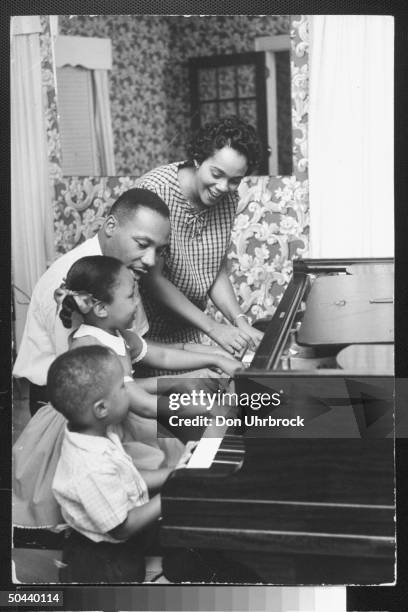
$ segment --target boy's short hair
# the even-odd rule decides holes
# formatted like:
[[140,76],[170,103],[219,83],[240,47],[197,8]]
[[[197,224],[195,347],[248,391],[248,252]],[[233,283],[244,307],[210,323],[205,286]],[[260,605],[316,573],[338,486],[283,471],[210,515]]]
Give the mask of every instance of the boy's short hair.
[[154,192],[144,188],[133,188],[124,192],[113,204],[109,212],[109,213],[117,218],[120,223],[124,223],[133,218],[134,214],[141,208],[146,208],[154,211],[167,219],[169,218],[169,210],[162,198]]
[[113,360],[118,358],[112,350],[104,346],[92,345],[73,349],[58,356],[50,366],[47,377],[47,388],[51,404],[58,411],[63,414],[70,423],[79,424],[82,416],[95,402],[104,397],[111,382],[108,372]]

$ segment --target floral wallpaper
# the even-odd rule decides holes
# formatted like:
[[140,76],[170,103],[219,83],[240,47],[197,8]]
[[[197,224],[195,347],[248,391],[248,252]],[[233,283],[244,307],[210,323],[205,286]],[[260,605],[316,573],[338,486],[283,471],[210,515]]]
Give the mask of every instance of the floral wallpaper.
[[[271,316],[275,311],[278,304],[290,279],[292,271],[292,259],[307,255],[309,240],[309,232],[307,159],[308,68],[307,58],[308,40],[307,20],[305,16],[292,18],[291,43],[292,57],[291,62],[292,96],[293,164],[294,174],[289,177],[265,177],[249,178],[240,188],[241,197],[237,217],[232,236],[232,244],[228,256],[230,263],[231,277],[242,308],[252,319]],[[221,320],[221,313],[215,313],[216,318]]]
[[[298,16],[291,19],[291,57],[293,153],[293,175],[285,177],[249,177],[241,184],[239,209],[232,235],[231,247],[228,256],[232,281],[242,308],[253,319],[272,315],[290,279],[293,258],[307,255],[309,235],[307,162],[308,72],[308,40],[307,17]],[[50,168],[50,175],[55,191],[55,233],[57,253],[62,254],[94,234],[102,223],[105,214],[116,197],[125,190],[132,187],[137,176],[109,177],[62,177],[60,162],[59,134],[55,98],[55,85],[49,48],[49,34],[46,26],[43,37],[43,57],[45,101],[45,111],[47,119]],[[209,310],[219,321],[223,317],[210,303]]]
[[184,159],[190,135],[190,100],[188,66],[188,58],[218,54],[253,51],[255,36],[289,33],[289,17],[269,15],[261,17],[233,15],[199,17],[137,15],[133,17],[116,15],[85,16],[59,16],[59,30],[62,35],[105,37],[112,39],[112,69],[109,74],[110,93],[116,174],[138,176],[159,165]]

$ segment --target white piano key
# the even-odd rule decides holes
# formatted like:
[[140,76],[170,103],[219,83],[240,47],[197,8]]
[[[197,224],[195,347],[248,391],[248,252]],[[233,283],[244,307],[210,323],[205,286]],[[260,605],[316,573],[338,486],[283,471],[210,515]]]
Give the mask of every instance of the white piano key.
[[187,465],[187,469],[196,468],[209,468],[212,464],[214,458],[218,450],[223,438],[202,437],[199,442],[190,459]]

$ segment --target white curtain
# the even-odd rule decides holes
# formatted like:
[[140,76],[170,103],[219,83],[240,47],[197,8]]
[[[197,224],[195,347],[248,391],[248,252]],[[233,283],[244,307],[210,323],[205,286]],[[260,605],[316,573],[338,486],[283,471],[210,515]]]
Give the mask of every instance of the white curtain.
[[40,46],[39,37],[41,26],[39,17],[34,16],[12,17],[11,28],[11,209],[12,233],[12,274],[15,287],[14,293],[15,315],[15,330],[17,349],[23,331],[29,298],[35,284],[54,256],[52,210],[52,204],[48,170],[47,148],[42,99]]
[[112,125],[109,94],[108,75],[107,70],[99,69],[94,69],[92,73],[94,88],[95,118],[95,127],[98,155],[99,153],[101,174],[105,176],[115,176],[115,166],[113,142]]
[[311,238],[310,257],[327,257],[392,256],[394,236],[393,224],[394,206],[393,173],[393,57],[394,25],[392,17],[356,15],[311,15],[310,20],[310,89],[309,138],[310,230]]

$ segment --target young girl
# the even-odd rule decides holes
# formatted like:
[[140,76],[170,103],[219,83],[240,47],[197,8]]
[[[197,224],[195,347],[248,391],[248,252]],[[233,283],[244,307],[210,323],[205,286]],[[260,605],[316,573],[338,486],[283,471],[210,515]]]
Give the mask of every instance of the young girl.
[[[158,438],[156,422],[157,412],[156,379],[147,379],[139,382],[132,379],[132,363],[140,361],[154,367],[178,370],[182,369],[205,368],[192,373],[194,377],[219,378],[209,367],[217,368],[229,376],[240,365],[237,361],[216,352],[202,353],[195,351],[175,349],[157,345],[147,346],[144,340],[127,331],[131,326],[136,310],[135,281],[131,272],[118,260],[104,256],[89,256],[78,260],[68,272],[65,284],[56,290],[56,301],[61,307],[59,315],[65,326],[70,328],[73,312],[81,313],[84,322],[71,336],[71,348],[93,344],[101,344],[112,348],[120,358],[130,399],[130,414],[117,431],[126,450],[133,458],[139,469],[154,469],[165,464],[171,468],[178,462],[184,447],[178,439],[169,436]],[[50,406],[46,405],[35,414],[13,447],[13,524],[25,526],[52,527],[61,522],[60,512],[51,492],[51,484],[61,448],[65,419]],[[125,338],[132,334],[132,353]],[[169,385],[174,383],[174,378],[169,380]]]
[[[189,350],[186,344],[184,350],[176,349],[165,345],[147,344],[141,337],[129,331],[136,313],[136,291],[134,276],[118,259],[101,256],[83,257],[73,265],[68,273],[66,283],[56,291],[56,299],[61,305],[60,317],[66,327],[70,327],[72,314],[76,311],[82,315],[84,322],[72,335],[71,348],[92,344],[105,344],[114,350],[121,358],[127,383],[127,388],[131,398],[131,411],[142,416],[155,419],[157,415],[156,378],[134,381],[132,377],[132,363],[142,362],[143,365],[170,370],[181,370],[212,367],[217,368],[230,377],[239,366],[239,362],[218,352],[203,353]],[[202,376],[218,378],[216,373],[206,370],[192,373],[197,377]],[[126,339],[132,336],[132,354]],[[161,389],[165,386],[162,380]]]

